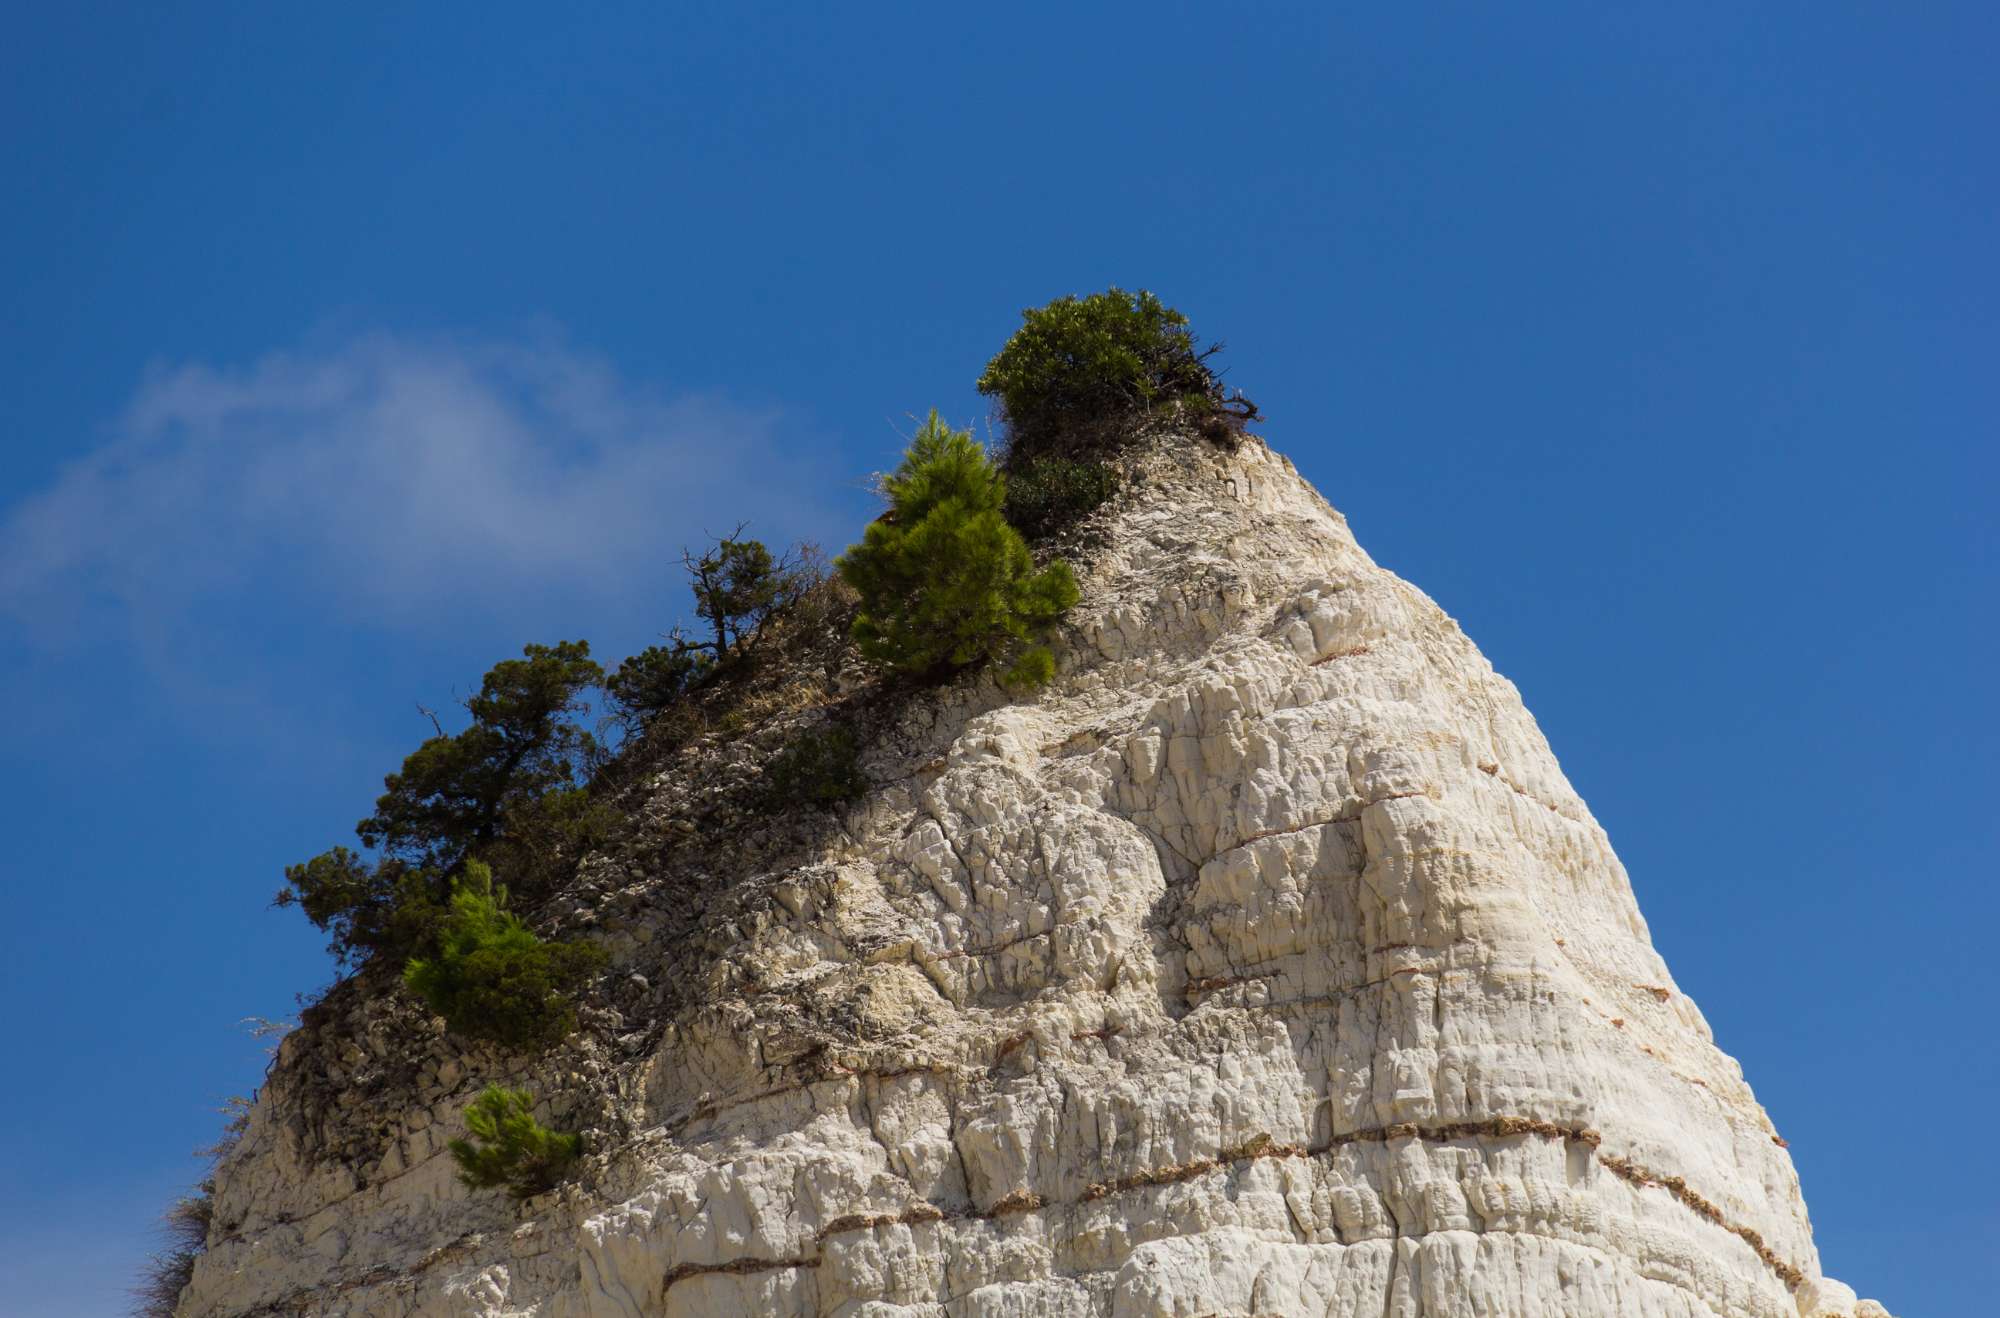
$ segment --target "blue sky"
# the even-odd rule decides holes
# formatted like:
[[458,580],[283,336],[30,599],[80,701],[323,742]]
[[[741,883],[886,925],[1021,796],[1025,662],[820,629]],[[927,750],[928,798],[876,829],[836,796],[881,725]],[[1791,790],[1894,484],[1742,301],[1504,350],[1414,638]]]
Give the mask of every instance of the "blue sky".
[[1150,287],[1187,312],[1270,419],[1265,433],[1343,510],[1374,557],[1436,596],[1521,690],[1628,865],[1658,944],[1791,1142],[1829,1270],[1906,1315],[1985,1314],[2000,1273],[1995,1147],[1979,1124],[1995,1093],[1995,535],[2000,87],[1992,6],[1744,5],[1045,7],[592,6],[585,18],[538,6],[14,6],[0,44],[0,433],[0,678],[7,695],[0,988],[16,1009],[0,1115],[16,1144],[0,1169],[0,1290],[10,1315],[113,1314],[159,1208],[196,1176],[217,1101],[256,1085],[265,1059],[240,1018],[286,1016],[330,969],[297,913],[266,909],[283,865],[341,841],[437,706],[523,643],[583,635],[615,659],[678,618],[677,549],[745,518],[771,541],[810,535],[837,549],[868,515],[865,474],[891,464],[913,413],[983,419],[971,382],[1027,305],[1112,284]]

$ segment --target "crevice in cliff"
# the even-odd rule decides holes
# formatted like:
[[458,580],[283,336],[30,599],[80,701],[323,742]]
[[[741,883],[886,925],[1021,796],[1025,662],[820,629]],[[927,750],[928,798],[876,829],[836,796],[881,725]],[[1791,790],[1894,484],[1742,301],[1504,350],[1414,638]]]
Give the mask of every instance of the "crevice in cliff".
[[[1131,1192],[1193,1180],[1218,1170],[1266,1159],[1306,1159],[1322,1157],[1354,1144],[1416,1139],[1431,1143],[1526,1137],[1560,1140],[1585,1147],[1607,1172],[1637,1187],[1662,1189],[1699,1216],[1744,1241],[1788,1288],[1795,1291],[1808,1275],[1779,1256],[1753,1228],[1730,1222],[1721,1209],[1677,1177],[1659,1175],[1628,1159],[1603,1151],[1601,1133],[1587,1126],[1516,1116],[1500,1116],[1481,1120],[1433,1124],[1399,1123],[1341,1133],[1314,1145],[1279,1144],[1267,1132],[1209,1157],[1142,1170],[1110,1181],[1093,1183],[1072,1200],[1052,1201],[1022,1188],[1008,1193],[988,1207],[945,1207],[925,1201],[901,1212],[847,1215],[830,1221],[814,1235],[816,1247],[836,1235],[882,1227],[965,1221],[987,1221],[1024,1212],[1066,1209]],[[667,1274],[667,1286],[691,1276],[720,1272],[748,1273],[791,1267],[818,1267],[819,1256],[790,1260],[744,1259],[714,1264],[682,1264]],[[1395,1238],[1410,1238],[1397,1224]]]

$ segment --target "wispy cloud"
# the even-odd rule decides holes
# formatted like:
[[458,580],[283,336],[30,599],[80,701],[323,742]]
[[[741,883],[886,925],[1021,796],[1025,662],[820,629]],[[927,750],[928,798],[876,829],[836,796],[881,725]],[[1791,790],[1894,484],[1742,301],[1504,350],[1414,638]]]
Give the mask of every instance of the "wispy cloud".
[[192,364],[151,371],[105,444],[0,518],[0,613],[58,628],[87,614],[154,628],[193,608],[275,592],[350,622],[395,626],[415,616],[503,607],[546,593],[620,598],[642,574],[654,584],[679,547],[749,516],[774,538],[825,531],[832,514],[827,473],[806,457],[815,447],[785,434],[782,416],[713,399],[665,396],[560,343],[471,343],[382,336],[358,338],[325,351],[272,355],[241,369]]

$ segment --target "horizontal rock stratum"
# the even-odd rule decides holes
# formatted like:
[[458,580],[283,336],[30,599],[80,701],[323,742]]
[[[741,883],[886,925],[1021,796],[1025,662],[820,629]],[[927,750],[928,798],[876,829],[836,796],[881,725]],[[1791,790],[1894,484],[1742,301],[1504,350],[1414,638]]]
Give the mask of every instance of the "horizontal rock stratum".
[[[651,782],[634,805],[646,843],[591,861],[556,921],[598,935],[618,967],[575,1040],[533,1062],[460,1049],[395,992],[340,988],[283,1047],[240,1144],[218,1169],[215,1229],[179,1313],[433,1315],[1147,1316],[1862,1318],[1885,1311],[1824,1277],[1785,1143],[1652,946],[1624,870],[1510,685],[1430,599],[1368,559],[1337,512],[1257,439],[1229,451],[1187,438],[1147,450],[1100,524],[1051,688],[1020,702],[978,678],[904,700],[864,754],[873,791],[834,820],[702,835],[692,803],[755,749],[723,739]],[[551,1119],[591,1131],[593,1153],[579,1179],[524,1205],[460,1188],[444,1146],[468,1100],[490,1080],[533,1085]]]

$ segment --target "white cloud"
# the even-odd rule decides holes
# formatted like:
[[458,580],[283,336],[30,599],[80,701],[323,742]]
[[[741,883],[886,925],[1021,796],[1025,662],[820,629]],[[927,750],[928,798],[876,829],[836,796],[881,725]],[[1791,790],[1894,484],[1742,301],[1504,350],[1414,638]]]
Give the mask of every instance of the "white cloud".
[[167,627],[196,608],[268,601],[313,606],[344,622],[396,626],[466,610],[488,612],[539,598],[666,596],[679,548],[751,518],[755,533],[775,542],[836,527],[827,471],[802,437],[781,434],[781,416],[699,397],[663,398],[588,356],[556,343],[469,343],[378,335],[313,353],[275,354],[242,369],[192,365],[152,371],[104,444],[0,519],[0,612],[49,631],[108,610],[141,632]]

